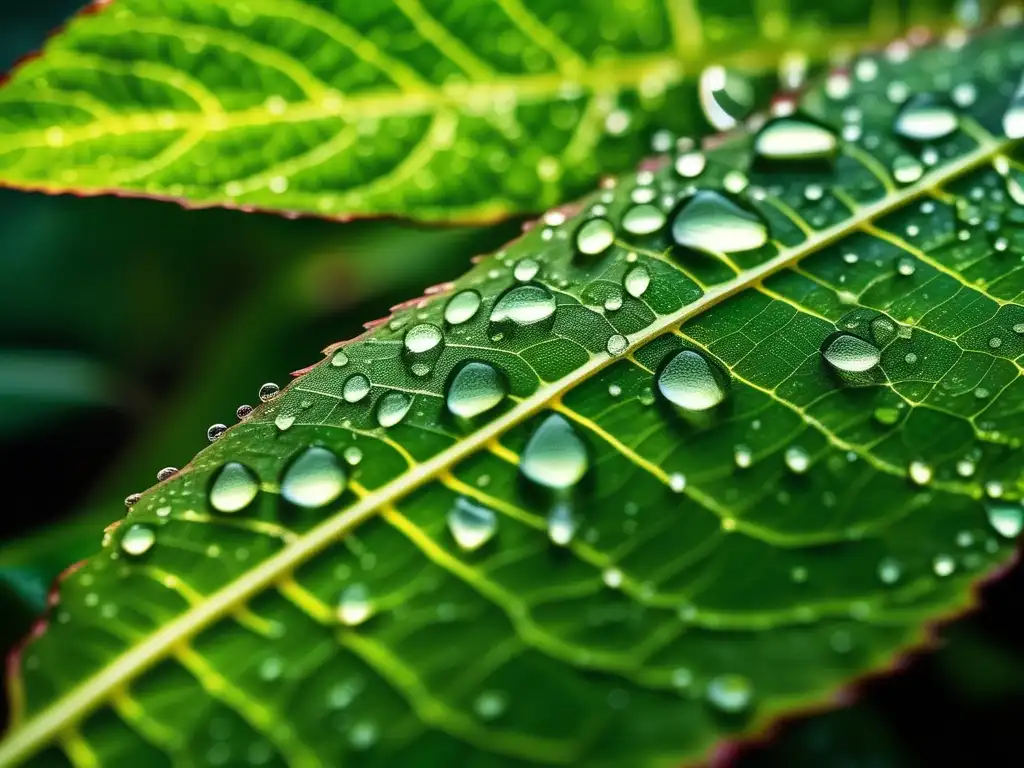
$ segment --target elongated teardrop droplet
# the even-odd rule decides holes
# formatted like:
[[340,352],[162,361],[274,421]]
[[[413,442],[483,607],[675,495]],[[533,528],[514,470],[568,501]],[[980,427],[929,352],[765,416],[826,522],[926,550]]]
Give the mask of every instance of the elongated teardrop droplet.
[[385,394],[380,400],[377,407],[377,419],[379,426],[387,428],[400,423],[412,406],[412,397],[402,392],[392,391]]
[[503,375],[491,364],[478,361],[469,361],[457,370],[449,382],[446,397],[446,407],[454,416],[466,419],[472,419],[496,407],[507,396],[507,384]]
[[853,373],[869,371],[879,364],[880,358],[880,352],[878,348],[869,342],[851,334],[839,333],[827,339],[823,347],[822,353],[826,361],[834,368],[842,372]]
[[466,551],[474,551],[478,549],[491,539],[497,529],[497,517],[492,510],[472,502],[463,497],[458,497],[448,514],[447,521],[449,529],[460,548]]
[[444,315],[445,321],[452,325],[459,325],[468,321],[474,317],[478,311],[482,301],[479,293],[473,290],[464,290],[452,296],[445,308]]
[[758,132],[753,145],[758,156],[767,160],[789,161],[830,160],[834,158],[838,144],[837,136],[829,129],[819,124],[800,117],[791,116],[777,118],[770,121]]
[[527,479],[539,486],[558,491],[570,489],[577,484],[589,468],[589,459],[586,447],[573,425],[562,414],[552,413],[547,416],[534,431],[523,450],[520,460],[520,470]]
[[491,322],[498,323],[510,322],[516,326],[529,326],[552,317],[556,310],[556,300],[552,293],[542,286],[530,284],[514,287],[501,296],[492,309],[490,317]]
[[226,513],[234,513],[247,507],[255,498],[259,490],[258,480],[254,473],[246,466],[238,462],[228,462],[221,467],[214,476],[210,486],[209,497],[210,504],[215,510]]
[[691,350],[683,350],[675,355],[664,367],[658,375],[656,384],[661,395],[672,404],[687,411],[704,411],[718,405],[725,400],[728,392],[729,381],[715,365],[699,353]]
[[931,93],[920,93],[910,98],[901,108],[896,117],[895,130],[901,137],[920,142],[932,141],[944,138],[958,129],[959,119],[953,106],[943,98]]
[[318,508],[330,503],[338,498],[344,489],[347,479],[345,472],[334,453],[324,447],[314,446],[307,449],[289,464],[281,480],[281,495],[287,501],[303,508]]
[[762,217],[756,212],[719,192],[711,190],[701,190],[681,202],[672,213],[671,231],[673,239],[678,245],[712,253],[733,253],[759,248],[768,241],[768,228]]

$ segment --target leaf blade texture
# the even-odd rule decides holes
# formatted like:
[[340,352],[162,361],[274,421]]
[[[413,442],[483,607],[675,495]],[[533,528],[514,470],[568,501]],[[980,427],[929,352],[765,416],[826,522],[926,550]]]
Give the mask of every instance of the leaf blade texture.
[[196,206],[222,205],[338,217],[392,214],[439,220],[482,220],[557,204],[589,189],[599,175],[627,170],[647,152],[656,125],[681,135],[707,132],[698,105],[698,72],[707,64],[730,65],[771,79],[783,52],[797,48],[816,61],[839,42],[885,41],[913,23],[934,22],[953,2],[907,7],[900,3],[885,11],[863,0],[826,13],[815,3],[792,3],[759,22],[760,4],[748,1],[721,12],[694,2],[523,2],[519,0],[456,3],[391,0],[385,2],[192,0],[170,4],[148,0],[123,0],[95,5],[50,42],[41,56],[26,62],[0,90],[0,183],[25,189],[86,194],[115,193],[158,197]]
[[253,755],[272,764],[674,765],[700,760],[719,742],[761,731],[780,716],[824,705],[853,680],[883,670],[926,641],[932,624],[970,608],[975,585],[1010,562],[1023,521],[1019,407],[1024,334],[1021,140],[1014,128],[1021,104],[1021,27],[1010,23],[971,40],[961,35],[862,57],[806,96],[799,110],[693,156],[683,152],[543,218],[523,237],[355,340],[327,349],[327,357],[214,442],[187,467],[147,492],[106,538],[104,550],[63,580],[48,628],[26,645],[14,694],[15,726],[0,748],[0,765],[22,760],[234,760]]

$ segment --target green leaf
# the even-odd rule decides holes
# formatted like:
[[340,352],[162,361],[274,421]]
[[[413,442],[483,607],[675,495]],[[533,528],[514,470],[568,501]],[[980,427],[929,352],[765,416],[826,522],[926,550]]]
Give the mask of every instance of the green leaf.
[[773,4],[750,0],[728,4],[693,0],[379,0],[369,3],[340,0],[118,0],[77,18],[0,89],[0,183],[50,192],[124,193],[178,200],[195,206],[226,205],[334,216],[402,213],[426,219],[487,219],[562,202],[592,186],[598,176],[629,169],[647,152],[655,128],[682,134],[707,132],[698,104],[698,72],[708,63],[769,75],[785,51],[798,50],[819,61],[840,44],[886,41],[909,25],[942,20],[955,4],[952,0],[895,3],[849,0],[840,7],[809,0]]
[[881,671],[927,637],[930,625],[970,608],[975,584],[1009,562],[1021,527],[1024,321],[1022,152],[1020,136],[1021,27],[1009,24],[970,42],[958,34],[922,50],[900,46],[860,61],[805,97],[800,113],[625,179],[542,221],[452,285],[412,303],[328,356],[141,499],[107,537],[102,551],[64,580],[47,630],[27,647],[14,693],[14,727],[0,747],[0,766],[35,757],[84,765],[243,761],[298,765],[675,765],[700,759],[717,742],[760,731],[780,715],[823,706],[850,680]]

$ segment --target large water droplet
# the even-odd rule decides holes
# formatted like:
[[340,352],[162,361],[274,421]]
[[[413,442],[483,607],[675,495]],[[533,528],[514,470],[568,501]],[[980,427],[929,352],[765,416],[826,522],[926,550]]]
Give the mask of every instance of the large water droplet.
[[880,358],[880,352],[877,347],[865,340],[851,334],[839,333],[829,337],[823,346],[822,353],[826,361],[834,368],[842,372],[852,373],[869,371],[879,364]]
[[582,254],[589,256],[596,256],[606,251],[613,244],[615,236],[614,226],[605,218],[593,218],[583,223],[577,230],[575,237],[576,248]]
[[364,375],[360,373],[356,373],[349,377],[344,383],[342,390],[342,394],[345,401],[351,403],[359,402],[369,394],[371,387],[369,379]]
[[474,503],[463,497],[458,497],[448,514],[447,519],[448,527],[460,548],[466,551],[474,551],[482,546],[493,537],[497,528],[497,517],[492,510]]
[[562,414],[552,413],[547,416],[534,431],[523,450],[520,460],[520,470],[526,478],[536,484],[552,490],[563,491],[574,487],[585,474],[589,466],[589,459],[586,447],[573,425]]
[[281,481],[281,495],[287,501],[303,508],[318,508],[330,503],[339,497],[344,489],[347,480],[345,472],[334,453],[324,447],[312,446],[299,455],[286,469]]
[[411,397],[403,392],[393,391],[387,393],[379,400],[377,408],[377,420],[379,425],[386,428],[396,425],[403,419],[410,409],[413,401]]
[[727,713],[739,713],[750,707],[753,699],[753,687],[748,678],[742,675],[734,674],[724,674],[712,678],[707,685],[706,694],[708,701],[718,709]]
[[280,390],[279,386],[271,381],[261,386],[258,393],[259,399],[263,402],[267,402],[275,397],[279,394]]
[[469,361],[457,370],[448,384],[446,398],[447,410],[457,417],[471,419],[492,409],[504,399],[507,393],[507,383],[501,373],[493,366],[485,362]]
[[996,501],[986,504],[986,512],[990,525],[1003,537],[1011,539],[1016,538],[1024,528],[1024,509],[1020,502]]
[[683,350],[678,353],[666,364],[657,377],[657,387],[661,395],[674,405],[687,411],[702,411],[712,408],[725,400],[728,392],[729,381],[716,365],[699,353],[691,350]]
[[671,230],[674,241],[681,246],[713,253],[733,253],[759,248],[768,241],[768,229],[764,220],[753,210],[717,191],[702,190],[681,202],[673,212]]
[[958,127],[958,116],[952,104],[932,93],[920,93],[910,98],[901,108],[897,115],[894,128],[897,134],[910,140],[923,142],[941,139],[953,133]]
[[210,486],[209,495],[209,503],[215,510],[226,513],[238,512],[248,506],[255,498],[259,490],[258,480],[254,473],[246,466],[238,462],[228,462],[220,468],[214,476]]
[[649,273],[646,267],[642,265],[636,265],[629,270],[625,276],[624,281],[624,287],[627,293],[634,298],[638,298],[642,297],[649,287],[651,278]]
[[368,589],[363,583],[356,583],[348,586],[342,591],[337,606],[337,614],[339,621],[347,626],[356,626],[366,621],[373,614],[373,608]]
[[622,226],[628,233],[636,235],[647,235],[658,231],[665,225],[666,215],[656,204],[639,204],[631,207],[623,214]]
[[517,326],[526,326],[538,323],[552,317],[556,310],[556,301],[554,295],[543,286],[535,285],[525,285],[512,288],[500,297],[492,309],[490,317],[491,322],[500,323],[509,322]]
[[838,143],[836,135],[829,129],[817,123],[795,116],[786,116],[769,121],[757,134],[753,145],[758,156],[767,160],[784,161],[811,161],[830,160],[834,157]]
[[150,550],[155,543],[156,539],[155,532],[150,526],[136,524],[129,527],[125,532],[121,540],[120,545],[121,549],[127,554],[134,557],[141,556]]
[[459,325],[468,321],[475,316],[481,304],[481,295],[473,290],[465,290],[453,295],[444,309],[444,318],[450,325]]

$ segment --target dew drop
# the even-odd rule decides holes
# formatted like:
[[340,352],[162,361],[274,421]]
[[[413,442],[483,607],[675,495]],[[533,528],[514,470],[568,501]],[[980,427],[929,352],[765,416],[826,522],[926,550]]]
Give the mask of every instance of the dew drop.
[[806,472],[810,465],[810,457],[806,450],[798,446],[792,446],[786,449],[784,457],[786,466],[793,472],[797,474],[802,474]]
[[279,394],[280,390],[279,386],[271,381],[262,385],[259,390],[258,395],[261,402],[267,402],[271,400]]
[[579,526],[572,512],[570,504],[559,502],[554,505],[549,513],[547,521],[549,539],[558,546],[567,546],[573,539]]
[[473,290],[464,290],[452,296],[445,307],[444,314],[445,321],[451,325],[460,325],[472,319],[478,311],[482,301],[480,294]]
[[900,275],[907,276],[913,275],[916,270],[916,262],[912,257],[906,256],[898,258],[897,265],[897,270]]
[[474,711],[482,720],[493,720],[501,716],[507,708],[507,699],[502,693],[495,691],[482,691],[474,702]]
[[681,493],[685,490],[686,484],[686,478],[684,474],[680,472],[674,472],[669,477],[669,488],[675,493]]
[[132,493],[125,497],[124,503],[126,507],[130,507],[136,504],[141,498],[142,494],[140,493]]
[[443,343],[443,335],[441,329],[431,323],[421,323],[410,328],[406,333],[404,339],[404,347],[407,353],[417,355],[432,352]]
[[757,134],[754,141],[754,150],[761,159],[777,161],[803,161],[830,160],[834,157],[838,143],[836,135],[829,129],[817,123],[795,116],[788,116],[774,119],[765,124]]
[[755,249],[764,245],[768,239],[768,229],[766,223],[755,211],[717,191],[701,190],[677,205],[672,214],[671,232],[673,239],[678,245],[712,253],[733,253]]
[[242,421],[249,417],[252,413],[254,409],[250,405],[244,404],[239,406],[236,410],[236,416],[238,420]]
[[209,503],[215,510],[225,513],[234,513],[246,508],[255,498],[259,490],[259,482],[252,470],[238,462],[228,462],[221,467],[213,477],[209,491]]
[[355,583],[347,586],[341,593],[337,606],[337,616],[339,621],[346,626],[357,626],[366,621],[373,614],[373,608],[368,589],[363,583]]
[[910,463],[908,471],[911,480],[918,485],[925,485],[931,481],[934,473],[932,467],[924,461],[919,460],[915,460]]
[[520,471],[531,482],[551,490],[560,491],[571,489],[582,479],[589,467],[589,457],[584,443],[571,423],[562,414],[552,413],[545,417],[529,438],[520,458]]
[[323,447],[313,446],[308,448],[288,465],[281,480],[281,495],[287,501],[303,508],[318,508],[330,503],[339,497],[344,489],[347,480],[345,472],[334,453]]
[[551,318],[556,312],[556,300],[549,290],[540,285],[523,285],[511,289],[502,295],[491,310],[490,321],[496,323],[510,323],[516,326],[528,326]]
[[296,419],[296,415],[294,414],[279,413],[275,419],[275,425],[279,430],[284,431],[290,428],[294,423]]
[[896,424],[900,419],[901,414],[897,408],[881,406],[874,410],[874,417],[879,423],[887,426]]
[[877,572],[879,578],[884,584],[891,585],[896,583],[900,578],[902,574],[902,568],[899,562],[893,558],[887,557],[879,563]]
[[359,464],[363,457],[363,452],[358,446],[348,446],[343,452],[343,456],[346,462],[351,466],[355,466]]
[[577,230],[575,237],[575,242],[578,252],[587,256],[596,256],[608,250],[614,242],[615,236],[614,228],[608,220],[598,217],[584,222]]
[[534,279],[540,271],[540,265],[536,260],[529,258],[524,258],[517,263],[513,271],[513,275],[515,279],[521,282],[528,282]]
[[179,470],[175,467],[164,467],[157,472],[156,477],[158,482],[163,482],[171,478],[177,474]]
[[122,551],[131,556],[136,557],[143,555],[151,549],[155,543],[156,539],[155,532],[150,526],[136,524],[129,527],[125,532],[121,540],[120,545]]
[[449,512],[447,518],[448,528],[460,548],[466,551],[475,551],[488,542],[495,534],[498,522],[495,514],[492,510],[474,503],[463,497],[458,497]]
[[342,390],[342,395],[345,401],[349,403],[355,403],[360,401],[366,397],[369,393],[371,388],[369,379],[364,375],[360,373],[356,373],[351,376],[344,382]]
[[950,555],[942,554],[935,557],[933,561],[933,570],[936,575],[940,577],[945,577],[951,575],[955,570],[956,565],[954,560]]
[[687,411],[704,411],[718,405],[725,400],[728,392],[729,381],[715,365],[699,353],[691,350],[683,350],[676,354],[664,367],[658,375],[656,383],[658,390],[663,397],[674,405]]
[[349,363],[349,357],[343,349],[338,349],[333,355],[331,359],[331,365],[335,367],[343,367]]
[[920,142],[932,141],[944,138],[954,132],[958,127],[959,119],[952,105],[945,100],[931,93],[922,93],[914,96],[904,103],[897,115],[894,128],[897,134],[904,138]]
[[616,356],[622,354],[627,349],[629,344],[628,339],[624,336],[619,334],[615,334],[608,338],[606,345],[606,350],[609,355]]
[[910,184],[917,181],[922,177],[924,170],[923,166],[917,159],[907,155],[899,155],[893,160],[892,167],[893,178],[900,184]]
[[507,396],[507,383],[501,373],[493,366],[488,363],[476,361],[469,361],[459,368],[452,377],[447,387],[446,404],[448,411],[458,418],[472,419],[496,407]]
[[392,391],[381,397],[378,403],[376,416],[379,426],[386,428],[391,427],[401,422],[411,408],[413,400],[410,396],[402,392]]
[[606,298],[603,305],[605,310],[610,312],[619,310],[622,306],[623,302],[623,297],[618,292]]
[[623,572],[617,568],[606,568],[602,573],[602,579],[606,586],[613,588],[617,588],[621,586],[623,581]]
[[676,159],[674,166],[677,173],[684,178],[696,178],[704,171],[706,164],[706,159],[704,153],[697,151],[681,153]]
[[750,707],[753,699],[753,688],[748,678],[737,674],[726,674],[713,677],[707,685],[706,694],[708,701],[716,708],[724,712],[733,714],[745,711]]
[[869,371],[879,364],[880,358],[880,352],[874,345],[858,337],[844,333],[838,333],[826,340],[822,353],[825,360],[834,368],[842,372],[852,373]]
[[746,468],[750,467],[753,461],[753,455],[749,447],[745,445],[738,445],[734,447],[734,460],[737,467],[742,468]]
[[647,235],[658,231],[664,226],[666,219],[665,213],[657,206],[653,204],[640,204],[630,207],[624,214],[622,220],[622,226],[628,233],[636,235]]
[[1022,83],[1013,96],[1007,109],[1002,118],[1002,125],[1003,131],[1007,138],[1014,139],[1024,138],[1024,83]]
[[990,525],[1002,536],[1009,539],[1016,538],[1024,528],[1024,509],[1019,502],[999,501],[986,504],[986,512]]
[[207,438],[211,443],[220,437],[227,430],[227,426],[221,423],[217,423],[210,426],[207,431]]
[[[641,298],[647,290],[650,284],[650,275],[646,267],[642,265],[638,265],[631,268],[627,273],[624,279],[624,287],[627,293],[634,298]],[[1023,329],[1020,333],[1024,333]]]

